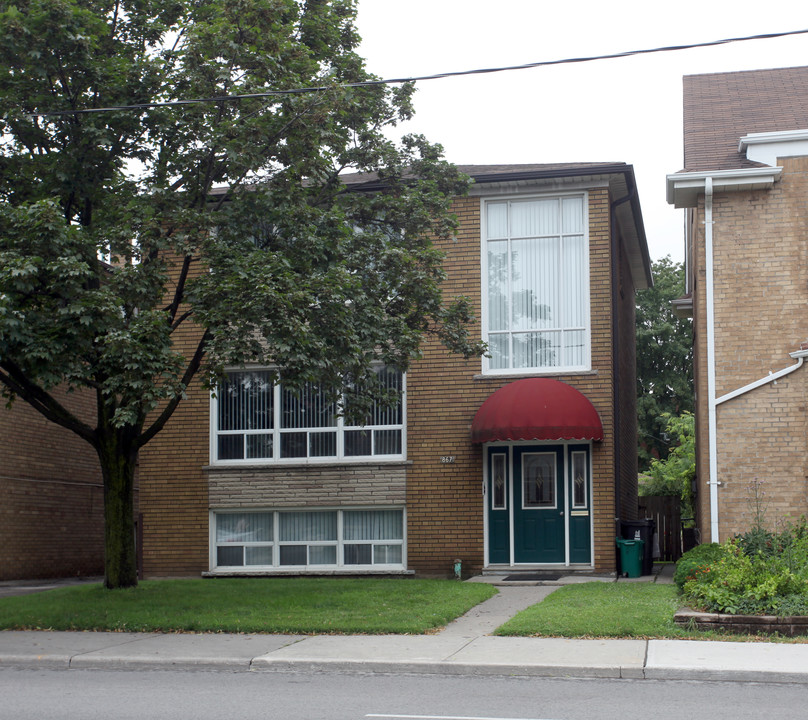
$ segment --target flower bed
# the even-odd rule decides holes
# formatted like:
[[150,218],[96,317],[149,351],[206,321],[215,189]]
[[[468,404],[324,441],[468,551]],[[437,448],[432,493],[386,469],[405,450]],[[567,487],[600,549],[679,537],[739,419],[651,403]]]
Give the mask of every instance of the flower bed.
[[749,531],[720,545],[710,544],[701,545],[683,555],[678,564],[674,579],[689,606],[695,609],[680,612],[676,618],[677,624],[704,629],[717,629],[745,633],[777,633],[790,636],[808,634],[808,524],[804,517],[776,533],[767,530],[758,515],[758,520]]

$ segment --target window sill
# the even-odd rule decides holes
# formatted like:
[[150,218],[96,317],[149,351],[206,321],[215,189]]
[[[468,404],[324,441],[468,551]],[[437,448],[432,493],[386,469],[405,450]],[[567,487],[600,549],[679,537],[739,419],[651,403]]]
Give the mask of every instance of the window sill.
[[264,471],[274,468],[281,470],[290,470],[296,468],[351,468],[359,466],[374,466],[378,465],[389,466],[407,466],[412,465],[412,461],[404,459],[365,459],[353,461],[342,459],[344,460],[304,461],[267,462],[219,463],[212,463],[201,468],[205,472],[229,472]]
[[246,577],[297,576],[345,576],[368,575],[391,576],[415,576],[415,571],[402,568],[386,568],[366,566],[356,566],[352,568],[317,569],[300,567],[282,568],[250,569],[218,569],[201,573],[203,578]]
[[474,375],[472,380],[505,379],[514,379],[530,377],[559,377],[582,376],[597,376],[600,372],[596,369],[590,369],[586,370],[552,371],[529,370],[514,372],[509,372],[493,371]]

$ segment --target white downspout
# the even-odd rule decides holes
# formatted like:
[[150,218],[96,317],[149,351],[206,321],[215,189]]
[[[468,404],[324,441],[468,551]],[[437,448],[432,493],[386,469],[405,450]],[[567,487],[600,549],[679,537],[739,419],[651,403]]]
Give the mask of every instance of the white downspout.
[[715,400],[715,404],[718,405],[748,392],[767,383],[774,382],[783,377],[799,369],[803,364],[806,357],[808,357],[808,349],[802,349],[802,350],[790,353],[789,356],[797,361],[797,363],[774,373],[769,372],[767,376],[735,390],[720,397]]
[[707,374],[709,458],[709,472],[711,541],[719,543],[718,526],[718,489],[719,485],[717,469],[717,445],[716,394],[714,293],[713,248],[713,185],[711,177],[705,177],[705,230],[707,341]]

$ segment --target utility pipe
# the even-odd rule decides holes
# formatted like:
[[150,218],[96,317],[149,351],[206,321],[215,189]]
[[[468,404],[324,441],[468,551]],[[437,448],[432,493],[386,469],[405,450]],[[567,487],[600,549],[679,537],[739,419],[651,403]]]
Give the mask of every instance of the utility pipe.
[[713,180],[709,175],[705,180],[705,247],[707,338],[708,427],[709,447],[709,471],[711,540],[713,542],[719,542],[718,523],[718,488],[720,484],[717,473],[717,414],[715,364],[715,332],[714,299],[713,240]]
[[718,405],[748,392],[767,383],[774,382],[783,377],[799,369],[803,364],[806,357],[808,357],[808,349],[798,351],[789,353],[790,357],[797,360],[797,363],[774,373],[769,372],[767,376],[735,390],[720,397],[715,400],[715,404]]

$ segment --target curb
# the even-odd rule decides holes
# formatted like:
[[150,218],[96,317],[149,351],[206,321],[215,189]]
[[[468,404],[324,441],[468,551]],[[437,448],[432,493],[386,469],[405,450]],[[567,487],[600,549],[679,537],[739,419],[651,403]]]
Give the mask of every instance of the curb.
[[430,636],[329,636],[185,635],[3,631],[0,635],[0,669],[141,671],[146,670],[216,671],[268,673],[313,672],[577,678],[584,679],[682,680],[808,684],[808,644],[746,643],[676,640],[589,640],[553,638],[509,638],[486,635],[474,638]]

